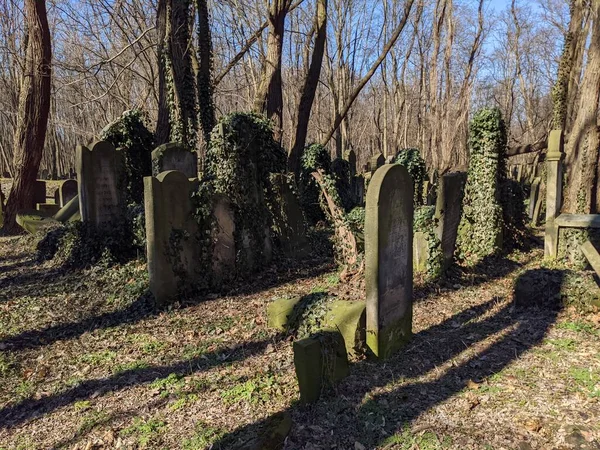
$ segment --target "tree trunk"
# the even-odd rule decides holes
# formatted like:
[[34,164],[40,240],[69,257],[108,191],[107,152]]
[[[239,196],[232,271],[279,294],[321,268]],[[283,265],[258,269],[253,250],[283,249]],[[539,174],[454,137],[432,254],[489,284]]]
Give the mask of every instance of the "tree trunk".
[[294,142],[288,158],[288,162],[289,170],[293,172],[297,175],[300,171],[301,159],[306,142],[309,123],[312,108],[321,72],[326,40],[327,18],[327,0],[318,0],[315,16],[315,22],[316,33],[314,49],[309,70],[305,80],[298,109],[298,116]]
[[587,214],[596,213],[598,177],[597,179],[598,159],[600,142],[598,130],[598,107],[600,100],[600,0],[592,0],[592,10],[593,30],[587,56],[587,62],[581,87],[581,94],[577,113],[566,149],[567,191],[565,198],[564,211]]
[[197,0],[198,24],[198,52],[199,68],[197,78],[197,85],[200,117],[205,143],[208,147],[210,140],[210,134],[216,123],[213,95],[212,73],[213,69],[213,51],[207,0]]
[[282,138],[283,114],[282,73],[281,69],[285,20],[291,4],[291,0],[270,0],[268,17],[269,25],[269,30],[267,44],[267,55],[263,66],[263,70],[260,84],[255,96],[254,107],[255,112],[259,113],[263,113],[274,123],[274,137],[280,143]]
[[24,6],[28,35],[24,73],[20,93],[17,127],[14,140],[14,161],[15,173],[11,190],[9,195],[3,229],[9,233],[17,232],[19,228],[15,220],[17,211],[31,206],[33,199],[34,187],[36,178],[43,152],[50,107],[51,75],[51,41],[46,9],[46,2],[42,0],[25,0]]
[[169,141],[170,131],[169,112],[166,76],[167,76],[167,56],[169,49],[167,33],[167,3],[171,0],[158,0],[157,11],[157,19],[156,23],[158,36],[157,52],[158,68],[158,92],[159,96],[158,103],[158,116],[155,134],[155,141],[158,146]]

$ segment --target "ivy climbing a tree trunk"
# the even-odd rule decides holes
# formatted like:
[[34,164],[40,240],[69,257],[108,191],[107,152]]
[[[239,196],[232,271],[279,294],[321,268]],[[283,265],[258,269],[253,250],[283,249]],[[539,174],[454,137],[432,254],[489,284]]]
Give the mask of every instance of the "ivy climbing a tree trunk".
[[198,129],[196,94],[196,89],[191,60],[190,30],[191,26],[190,12],[191,8],[191,0],[159,0],[157,12],[157,25],[159,38],[158,49],[159,81],[159,110],[156,133],[156,143],[161,144],[168,141],[179,142],[191,150],[195,149]]
[[207,147],[210,141],[210,134],[216,123],[213,95],[213,83],[212,79],[213,65],[213,53],[209,14],[207,0],[196,0],[196,6],[198,18],[198,53],[199,69],[197,75],[197,85],[200,119],[204,140]]
[[45,0],[25,0],[24,7],[27,33],[24,39],[26,50],[26,56],[20,92],[17,127],[14,139],[14,163],[15,171],[12,188],[9,195],[3,229],[6,233],[13,233],[19,230],[16,220],[16,215],[19,210],[30,207],[33,197],[33,191],[43,152],[47,128],[50,107],[51,81],[51,60],[52,56],[50,32],[47,17]]
[[280,143],[282,138],[283,114],[282,69],[281,71],[284,31],[285,27],[285,20],[291,4],[291,0],[265,0],[268,11],[269,32],[267,42],[267,52],[263,67],[261,81],[256,93],[254,103],[254,111],[258,113],[262,113],[273,122],[275,140]]
[[316,34],[314,48],[310,66],[304,84],[298,109],[298,116],[294,142],[288,158],[288,166],[289,170],[298,176],[301,166],[302,153],[306,144],[307,135],[311,112],[321,72],[327,34],[327,0],[318,0],[315,15],[315,22]]

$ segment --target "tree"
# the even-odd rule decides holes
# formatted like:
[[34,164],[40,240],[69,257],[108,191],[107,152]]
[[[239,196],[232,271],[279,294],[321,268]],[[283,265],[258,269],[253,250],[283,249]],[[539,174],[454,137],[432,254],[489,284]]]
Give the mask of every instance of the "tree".
[[25,0],[24,9],[27,32],[24,41],[26,48],[26,58],[20,92],[17,127],[14,139],[14,161],[15,173],[11,190],[9,195],[3,229],[9,233],[18,231],[18,226],[15,221],[18,210],[30,207],[33,199],[35,181],[42,157],[46,135],[50,105],[51,83],[51,61],[52,57],[50,33],[47,16],[45,0]]
[[198,53],[199,67],[197,77],[197,84],[200,119],[205,142],[207,146],[210,140],[210,134],[216,123],[213,95],[212,73],[213,67],[213,51],[207,0],[196,0],[196,6],[198,17]]
[[282,61],[285,20],[291,5],[291,0],[265,0],[268,11],[268,15],[269,29],[267,41],[267,52],[263,67],[261,81],[255,96],[254,105],[254,111],[258,113],[263,113],[273,122],[275,139],[280,143],[283,131],[283,103],[282,80]]
[[310,117],[321,72],[323,59],[327,36],[327,0],[318,0],[315,15],[315,24],[316,32],[314,48],[310,65],[304,84],[298,109],[298,115],[295,133],[294,143],[288,157],[288,168],[297,175],[300,169],[302,153],[306,144]]

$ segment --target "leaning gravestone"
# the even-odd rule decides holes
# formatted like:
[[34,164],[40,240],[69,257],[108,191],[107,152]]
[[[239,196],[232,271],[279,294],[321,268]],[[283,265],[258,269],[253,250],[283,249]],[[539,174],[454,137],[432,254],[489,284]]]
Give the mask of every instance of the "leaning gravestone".
[[528,212],[529,219],[533,221],[536,207],[540,196],[541,184],[541,178],[536,178],[531,185],[530,195],[530,199],[529,203]]
[[58,204],[63,207],[78,194],[78,185],[76,180],[66,180],[60,184],[59,191],[59,200]]
[[167,143],[156,148],[152,153],[152,172],[154,177],[163,172],[175,170],[183,173],[189,178],[198,178],[197,158],[197,154],[188,150],[180,144],[176,143]]
[[125,166],[123,153],[115,148],[111,143],[103,141],[96,141],[89,147],[77,146],[77,168],[78,190],[82,221],[90,223],[97,227],[110,224],[112,222],[119,221],[125,216]]
[[444,263],[443,264],[444,270],[448,268],[452,263],[455,251],[458,229],[461,218],[461,208],[466,180],[466,173],[462,172],[455,172],[443,176],[439,182],[436,206],[435,218],[438,224],[436,233],[441,243]]
[[191,194],[198,186],[197,180],[189,180],[183,172],[169,171],[160,174],[156,177],[144,177],[144,196],[148,267],[150,282],[150,289],[159,305],[164,305],[177,296],[181,289],[192,287],[202,276],[208,268],[199,266],[200,251],[198,223],[193,215],[194,208],[191,199]]
[[413,248],[413,181],[406,169],[400,165],[387,165],[377,170],[371,181],[367,194],[365,226],[365,263],[367,318],[367,346],[376,357],[383,358],[390,357],[410,339],[412,332]]

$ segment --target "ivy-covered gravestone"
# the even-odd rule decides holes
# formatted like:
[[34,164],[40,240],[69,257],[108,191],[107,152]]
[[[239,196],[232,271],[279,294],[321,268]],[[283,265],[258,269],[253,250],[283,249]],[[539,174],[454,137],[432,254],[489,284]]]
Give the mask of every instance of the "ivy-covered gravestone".
[[485,108],[476,113],[470,125],[469,136],[470,159],[467,180],[463,202],[463,211],[458,233],[457,248],[459,257],[474,262],[482,258],[498,253],[502,249],[503,229],[503,210],[499,200],[500,196],[501,182],[505,177],[506,169],[505,160],[507,139],[505,124],[500,111],[496,108]]
[[272,187],[269,174],[284,172],[287,158],[283,149],[273,138],[273,132],[269,121],[261,116],[253,114],[238,114],[224,116],[211,134],[211,141],[206,153],[205,166],[205,174],[209,179],[215,193],[227,195],[230,200],[235,218],[235,238],[237,251],[236,270],[241,274],[246,274],[259,269],[270,262],[272,255],[272,243],[270,234],[271,218],[266,197],[272,195]]
[[194,178],[198,177],[197,159],[197,153],[191,151],[179,143],[167,143],[156,148],[151,154],[152,160],[152,172],[154,177],[165,171],[175,170],[183,173],[189,178]]

